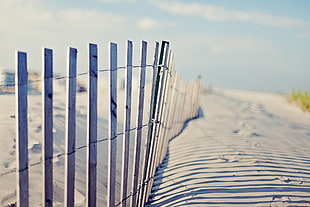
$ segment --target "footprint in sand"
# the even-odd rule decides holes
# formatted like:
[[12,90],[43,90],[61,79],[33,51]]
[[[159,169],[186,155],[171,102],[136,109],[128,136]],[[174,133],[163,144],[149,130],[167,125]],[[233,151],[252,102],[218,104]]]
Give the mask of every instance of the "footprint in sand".
[[238,135],[242,137],[258,137],[263,136],[259,134],[250,130],[244,129],[236,129],[238,130],[233,130],[233,133]]
[[1,202],[1,206],[14,206],[14,205],[16,201],[16,192],[12,192],[14,193],[10,193],[4,196]]
[[282,196],[281,195],[277,196],[273,196],[271,203],[270,201],[270,206],[273,207],[285,207],[290,206],[291,201],[290,197],[286,196]]
[[34,143],[30,149],[32,152],[37,153],[41,153],[41,143],[35,143],[35,145]]
[[221,160],[223,160],[225,162],[237,162],[241,159],[236,158],[237,155],[221,155],[221,157],[220,155],[218,159]]
[[[15,157],[16,151],[17,150],[13,150],[9,152],[10,155]],[[14,145],[12,148],[15,149]]]
[[38,125],[40,126],[37,126],[36,133],[37,133],[41,132],[42,128],[42,125]]
[[5,168],[8,168],[10,163],[6,162],[4,162],[3,165]]
[[301,185],[305,182],[304,181],[300,180],[295,180],[288,177],[277,177],[274,179],[278,181],[278,182],[297,185]]

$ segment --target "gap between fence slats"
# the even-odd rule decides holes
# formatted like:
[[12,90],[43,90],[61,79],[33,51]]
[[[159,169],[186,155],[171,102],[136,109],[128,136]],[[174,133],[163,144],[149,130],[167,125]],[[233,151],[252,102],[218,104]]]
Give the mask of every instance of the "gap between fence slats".
[[[139,93],[138,106],[137,113],[138,111],[137,118],[137,130],[135,140],[134,161],[133,167],[134,165],[133,171],[133,185],[132,192],[138,192],[137,191],[140,175],[140,162],[141,150],[142,128],[143,117],[144,107],[144,101],[145,85],[145,81],[146,71],[145,73],[146,66],[147,44],[145,41],[142,41],[141,50],[141,63],[140,76]],[[135,193],[132,198],[132,206],[136,206],[137,200],[136,201],[137,195],[136,193]]]
[[131,116],[131,112],[132,84],[132,54],[133,48],[132,41],[128,41],[127,44],[127,66],[125,84],[125,109],[123,137],[123,147],[122,168],[122,184],[121,193],[122,207],[126,207],[128,202],[125,198],[129,195],[127,195],[128,189],[128,173],[129,155],[130,137],[130,133],[129,128],[130,130]]

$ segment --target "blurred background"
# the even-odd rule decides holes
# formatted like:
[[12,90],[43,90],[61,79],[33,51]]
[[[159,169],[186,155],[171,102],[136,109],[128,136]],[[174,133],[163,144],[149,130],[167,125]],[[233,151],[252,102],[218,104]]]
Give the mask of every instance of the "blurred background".
[[[79,51],[79,72],[87,71],[87,44],[91,42],[99,44],[99,68],[108,68],[108,45],[110,41],[118,43],[120,52],[124,51],[127,39],[133,40],[135,44],[135,51],[139,51],[140,41],[145,39],[153,47],[154,41],[169,40],[175,56],[176,70],[186,79],[195,79],[200,74],[203,78],[205,87],[211,86],[215,87],[285,93],[292,89],[310,89],[310,1],[306,0],[220,0],[165,0],[54,0],[0,0],[0,71],[14,71],[15,63],[15,51],[20,50],[28,53],[28,66],[29,70],[40,73],[42,65],[42,47],[54,48],[54,71],[60,75],[66,72],[67,46],[77,47]],[[124,60],[119,62],[119,67],[125,64],[124,54],[119,53],[119,57]],[[153,63],[151,59],[153,51],[149,51],[149,63]],[[138,54],[135,54],[136,65],[139,61]]]

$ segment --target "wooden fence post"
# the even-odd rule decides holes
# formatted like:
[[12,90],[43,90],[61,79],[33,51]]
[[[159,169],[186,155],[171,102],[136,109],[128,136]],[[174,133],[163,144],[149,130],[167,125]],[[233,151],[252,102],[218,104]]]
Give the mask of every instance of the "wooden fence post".
[[156,171],[156,169],[159,163],[159,161],[158,157],[160,153],[161,146],[163,141],[163,137],[161,136],[161,132],[163,129],[163,124],[164,126],[163,119],[164,111],[165,109],[166,91],[169,78],[169,69],[167,66],[168,57],[169,53],[169,42],[166,46],[162,63],[162,67],[161,82],[159,94],[160,94],[158,101],[157,119],[159,123],[157,125],[157,130],[155,130],[155,135],[157,142],[155,150],[154,158],[153,163],[153,171],[152,175],[154,175]]
[[65,181],[64,198],[64,202],[65,206],[74,206],[74,200],[75,164],[75,153],[76,131],[76,80],[77,58],[77,49],[73,48],[69,48],[69,52],[68,56],[69,58],[68,62],[67,79],[67,95],[66,118],[66,126],[65,149]]
[[43,131],[42,154],[42,159],[44,163],[42,172],[43,176],[43,191],[42,195],[43,197],[42,201],[44,207],[52,207],[53,203],[53,166],[52,162],[53,154],[53,50],[44,48],[43,53],[43,60],[44,58],[43,67],[43,100]]
[[198,87],[196,97],[195,107],[196,109],[196,114],[194,115],[198,116],[199,114],[198,115],[199,111],[198,112],[199,108],[200,100],[200,95],[202,87],[202,77],[200,76],[198,76],[196,84],[197,84],[197,89]]
[[164,137],[164,133],[166,129],[166,119],[168,106],[167,104],[169,97],[171,76],[170,64],[171,56],[171,50],[167,50],[166,53],[165,57],[164,66],[165,70],[164,71],[165,75],[165,79],[163,91],[163,97],[160,116],[161,123],[160,128],[158,131],[159,143],[157,153],[156,166],[158,166],[160,162],[161,157],[164,149],[164,145],[163,147],[166,138]]
[[138,190],[138,184],[140,176],[139,177],[140,169],[140,162],[141,150],[142,128],[143,121],[144,103],[144,95],[145,83],[145,79],[146,71],[145,73],[146,66],[147,46],[147,42],[143,41],[142,40],[141,51],[141,61],[140,78],[139,93],[137,121],[137,131],[135,139],[134,164],[133,162],[134,169],[133,176],[133,183],[132,194],[133,192],[132,201],[132,206],[136,206],[137,200],[136,201]]
[[17,179],[17,189],[16,187],[17,195],[17,207],[29,207],[29,185],[28,162],[28,125],[27,112],[28,108],[27,93],[28,88],[27,61],[27,54],[23,52],[16,52],[16,75],[15,79],[16,91],[15,97],[16,95],[16,128],[17,126],[16,135],[16,147]]
[[109,116],[109,150],[108,173],[108,185],[107,206],[110,207],[115,206],[115,197],[116,175],[116,167],[117,145],[117,91],[117,44],[113,43],[110,43],[110,76],[109,81],[110,85],[109,90],[110,95],[109,108],[110,109]]
[[179,76],[180,75],[176,74],[175,79],[175,84],[173,88],[175,95],[173,103],[173,109],[171,117],[171,122],[169,136],[171,138],[175,136],[175,127],[177,120],[178,106],[180,93],[179,92]]
[[97,96],[98,74],[98,59],[97,44],[89,44],[89,67],[88,76],[89,80],[88,85],[89,83],[88,92],[88,105],[87,128],[87,147],[88,145],[87,152],[87,182],[86,186],[87,190],[87,194],[86,205],[89,207],[96,207],[97,190],[96,192],[97,184],[96,186],[97,174],[97,121],[98,123],[97,114]]
[[[154,139],[154,144],[152,147],[151,152],[152,154],[150,158],[150,172],[149,176],[153,176],[155,172],[157,165],[156,167],[157,150],[159,142],[158,136],[158,132],[160,125],[160,119],[161,105],[163,96],[163,86],[165,78],[165,72],[164,74],[165,69],[164,66],[165,60],[167,56],[166,54],[169,49],[169,42],[163,41],[162,44],[159,60],[159,67],[158,74],[156,82],[156,89],[154,107],[153,116],[154,116],[153,120],[158,123],[154,123],[153,132],[152,130],[153,135],[152,139]],[[149,196],[153,182],[153,179],[152,179],[148,188],[147,198]]]
[[125,84],[126,82],[125,88],[126,92],[125,93],[125,111],[123,133],[123,142],[122,173],[122,181],[121,196],[122,206],[125,207],[127,206],[127,202],[126,197],[127,199],[128,185],[128,169],[129,157],[130,135],[130,130],[131,114],[132,82],[132,56],[133,48],[132,41],[128,41],[127,44],[127,64],[126,73]]
[[156,83],[158,72],[158,63],[159,43],[155,41],[155,46],[153,62],[153,71],[151,95],[150,101],[149,124],[147,137],[145,150],[144,153],[144,163],[142,179],[142,192],[139,196],[139,201],[138,205],[139,207],[143,206],[146,201],[146,196],[146,191],[149,185],[149,174],[150,170],[149,168],[150,164],[149,161],[151,154],[150,152],[154,143],[154,141],[152,138],[152,131],[154,123],[153,120],[153,116],[155,97],[155,93]]

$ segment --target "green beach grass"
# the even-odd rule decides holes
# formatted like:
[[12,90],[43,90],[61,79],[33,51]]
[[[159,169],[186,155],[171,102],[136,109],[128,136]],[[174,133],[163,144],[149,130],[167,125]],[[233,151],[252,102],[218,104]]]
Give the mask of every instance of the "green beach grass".
[[289,99],[291,102],[295,102],[295,103],[299,104],[302,109],[303,110],[309,112],[310,112],[310,92],[305,91],[301,90],[291,90],[289,94]]

